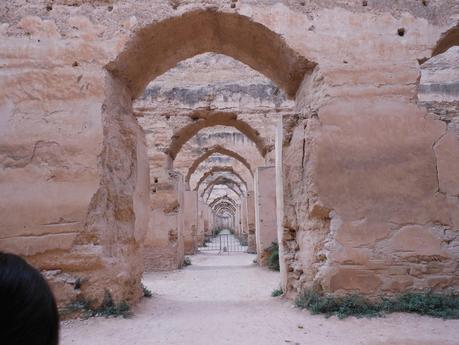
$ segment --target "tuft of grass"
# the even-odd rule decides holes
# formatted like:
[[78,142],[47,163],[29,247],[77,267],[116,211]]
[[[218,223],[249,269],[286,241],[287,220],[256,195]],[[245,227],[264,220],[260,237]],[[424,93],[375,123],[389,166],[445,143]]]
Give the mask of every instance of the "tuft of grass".
[[283,291],[282,288],[276,288],[278,289],[274,289],[271,294],[272,297],[277,297],[283,295]]
[[127,302],[123,301],[117,304],[113,300],[111,293],[107,290],[105,290],[104,298],[101,304],[97,307],[93,307],[93,303],[86,299],[81,297],[74,301],[68,304],[61,312],[64,315],[78,314],[81,318],[86,319],[92,317],[102,316],[105,317],[120,317],[127,318],[132,316],[130,309],[130,307]]
[[71,316],[77,314],[81,314],[83,318],[86,318],[90,316],[86,316],[87,312],[91,309],[91,305],[89,301],[81,297],[79,297],[71,302],[61,309],[60,308],[59,313],[63,316]]
[[186,266],[192,265],[191,258],[189,257],[185,257],[183,263],[184,268]]
[[307,309],[313,314],[324,314],[328,317],[335,315],[341,319],[351,316],[359,318],[366,317],[374,317],[395,312],[400,312],[413,313],[447,319],[459,319],[459,295],[455,295],[435,294],[430,292],[418,293],[411,292],[396,296],[392,298],[380,298],[378,302],[373,302],[359,295],[351,295],[339,297],[329,296],[323,295],[311,290],[306,290],[299,295],[295,301],[296,306],[303,309]]
[[274,242],[273,242],[271,246],[267,249],[268,255],[267,261],[269,269],[276,271],[280,271],[279,254],[279,247],[278,243]]
[[113,301],[111,294],[106,289],[104,297],[101,305],[97,308],[93,310],[93,316],[116,317],[121,316],[125,318],[132,316],[129,305],[124,301],[117,304]]
[[381,303],[383,308],[387,311],[392,312],[397,312],[416,313],[422,315],[426,315],[439,318],[448,319],[459,319],[459,295],[451,294],[418,293],[411,292],[399,296],[394,299],[386,299]]
[[142,286],[143,293],[143,297],[147,298],[151,298],[152,297],[152,293],[151,290],[149,290],[146,286],[142,284],[141,286]]

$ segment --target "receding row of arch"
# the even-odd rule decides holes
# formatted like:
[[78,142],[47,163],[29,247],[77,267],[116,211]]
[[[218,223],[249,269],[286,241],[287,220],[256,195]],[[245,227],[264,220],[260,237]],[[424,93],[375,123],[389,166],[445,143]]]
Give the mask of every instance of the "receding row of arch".
[[228,173],[237,177],[245,187],[246,191],[248,187],[247,183],[241,175],[232,168],[234,167],[228,166],[214,166],[203,174],[197,183],[195,188],[194,189],[194,190],[199,190],[201,184],[214,175],[214,174],[219,173]]
[[[238,181],[232,177],[226,176],[220,176],[215,179],[209,182],[208,184],[201,193],[200,196],[206,200],[207,200],[214,187],[219,185],[223,185],[227,186],[230,190],[233,190],[240,198],[247,191],[243,189],[240,184],[240,181]],[[207,197],[204,196],[207,195]]]
[[[136,177],[131,168],[136,165],[136,155],[132,149],[135,138],[125,138],[122,133],[132,133],[128,122],[124,123],[121,115],[133,113],[126,105],[141,94],[147,83],[174,66],[180,61],[204,52],[213,52],[228,55],[263,73],[285,91],[290,98],[294,98],[300,85],[306,76],[315,67],[315,63],[309,61],[287,45],[281,35],[243,15],[212,10],[200,10],[187,13],[148,25],[138,31],[118,57],[106,66],[112,78],[107,78],[107,98],[103,108],[106,119],[114,118],[114,122],[104,121],[104,134],[107,142],[112,143],[117,140],[120,144],[116,155],[105,147],[100,159],[104,177],[97,195],[110,195],[104,207],[111,210],[123,205],[128,210],[133,202],[132,191],[128,183]],[[113,244],[121,237],[126,246],[134,244],[134,234],[125,229],[135,229],[135,212],[130,212],[115,224],[107,224],[107,228],[113,228],[117,231],[103,233],[111,237],[101,242]],[[454,27],[445,35],[433,51],[434,55],[447,50],[451,43],[458,40],[458,28]],[[183,132],[176,137],[176,143],[168,152],[173,159],[185,142],[189,133]],[[232,203],[225,201],[218,196],[208,202],[222,212],[230,212]],[[121,165],[116,159],[119,152],[126,153],[127,158],[135,164]],[[187,174],[187,182],[199,164],[197,159]],[[266,152],[264,141],[258,140],[260,153]],[[194,131],[206,121],[198,118]],[[240,157],[243,164],[253,173],[252,167]],[[105,213],[94,207],[99,214],[94,214],[94,219]],[[128,250],[124,251],[118,242],[118,252],[133,252]],[[222,147],[221,154],[229,153]],[[232,158],[237,158],[233,152]]]
[[191,177],[191,176],[196,170],[200,164],[206,160],[211,156],[215,154],[220,154],[226,156],[231,157],[237,160],[243,164],[248,170],[253,177],[253,171],[251,166],[247,159],[242,156],[236,152],[226,148],[220,145],[215,145],[209,149],[203,154],[194,161],[188,170],[188,172],[185,178],[185,181],[188,185]]
[[226,126],[235,128],[243,134],[255,144],[262,157],[265,157],[267,153],[274,149],[272,145],[267,144],[266,139],[260,136],[260,133],[246,122],[239,119],[236,113],[230,112],[212,112],[199,110],[193,112],[189,115],[193,120],[194,122],[178,130],[173,136],[170,144],[166,152],[169,154],[172,159],[176,158],[183,145],[187,142],[202,129],[217,126]]

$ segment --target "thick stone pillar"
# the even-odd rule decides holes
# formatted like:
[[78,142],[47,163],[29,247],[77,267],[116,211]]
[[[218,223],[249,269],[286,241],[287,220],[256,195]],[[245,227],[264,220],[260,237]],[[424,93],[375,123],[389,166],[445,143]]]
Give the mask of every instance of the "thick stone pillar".
[[283,117],[279,117],[276,128],[275,147],[275,154],[276,188],[276,205],[277,227],[277,233],[279,248],[279,265],[281,277],[281,287],[283,291],[287,291],[287,280],[288,276],[287,267],[285,260],[284,239],[284,228],[283,224],[284,214],[284,187],[283,164]]
[[191,255],[195,253],[197,249],[199,240],[198,235],[197,226],[198,228],[197,215],[198,209],[197,205],[198,201],[197,191],[184,191],[183,213],[184,227],[184,242],[185,254]]
[[206,236],[211,234],[212,218],[212,212],[209,206],[201,200],[198,200],[198,214],[197,219],[198,227],[197,234],[198,242],[198,246],[203,245]]
[[247,194],[247,212],[248,234],[248,253],[256,253],[256,246],[255,223],[255,205],[254,192],[250,190]]
[[198,237],[203,238],[204,238],[205,234],[205,212],[206,214],[205,206],[206,206],[202,200],[198,200],[197,205],[197,231]]
[[236,209],[236,211],[234,217],[235,222],[234,226],[234,230],[236,235],[239,235],[241,231],[241,222],[240,211],[240,207],[239,205]]
[[152,181],[151,207],[149,224],[144,243],[143,249],[145,268],[146,271],[160,271],[177,269],[182,266],[184,254],[183,233],[183,209],[179,206],[183,204],[183,178],[179,175],[169,177],[168,181],[162,181],[158,179]]
[[248,227],[247,210],[247,200],[246,196],[242,196],[244,197],[241,197],[240,214],[241,222],[241,235],[245,235],[248,231]]
[[255,176],[255,196],[256,236],[257,259],[260,265],[265,265],[267,257],[266,249],[270,247],[273,242],[277,242],[277,227],[276,204],[276,187],[274,182],[276,173],[274,165],[269,167],[260,167],[256,169]]

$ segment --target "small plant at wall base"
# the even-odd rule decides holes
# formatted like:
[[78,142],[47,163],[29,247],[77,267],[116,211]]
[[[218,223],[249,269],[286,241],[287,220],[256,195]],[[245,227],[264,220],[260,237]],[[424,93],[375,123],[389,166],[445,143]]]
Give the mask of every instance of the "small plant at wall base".
[[146,298],[150,298],[152,297],[152,293],[146,286],[142,284],[143,296]]
[[185,257],[183,263],[184,268],[186,266],[188,266],[192,264],[191,259],[190,257]]
[[276,288],[278,289],[274,289],[271,294],[272,297],[278,297],[282,295],[283,295],[283,291],[282,288]]
[[121,316],[125,318],[132,316],[129,305],[124,301],[117,304],[113,300],[111,293],[107,290],[105,290],[104,298],[101,304],[97,307],[93,307],[91,302],[85,298],[81,297],[67,305],[61,312],[63,316],[76,314],[82,318],[85,319],[92,317],[100,316],[109,317],[117,317]]
[[273,242],[271,246],[266,250],[268,254],[267,260],[268,264],[268,266],[271,270],[278,271],[280,270],[279,257],[279,248],[278,243],[274,242]]
[[299,295],[295,301],[296,306],[303,309],[307,309],[313,314],[324,314],[328,317],[334,315],[341,319],[345,318],[349,316],[362,317],[373,317],[396,312],[416,313],[417,314],[447,319],[459,319],[459,295],[450,294],[418,293],[410,292],[391,298],[381,297],[378,302],[372,302],[359,295],[352,295],[339,297],[323,295],[311,290],[306,290]]
[[125,318],[132,316],[129,305],[124,301],[117,304],[114,302],[112,297],[109,291],[105,290],[104,298],[102,303],[99,307],[94,310],[94,316],[116,317],[121,316]]

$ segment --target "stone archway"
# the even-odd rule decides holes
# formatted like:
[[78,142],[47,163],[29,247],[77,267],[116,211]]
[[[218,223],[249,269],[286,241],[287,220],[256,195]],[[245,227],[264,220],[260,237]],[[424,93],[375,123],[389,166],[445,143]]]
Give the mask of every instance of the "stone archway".
[[[313,68],[315,64],[305,59],[288,46],[281,36],[247,17],[237,14],[206,10],[191,12],[149,25],[137,31],[116,59],[107,64],[106,97],[103,108],[104,134],[104,149],[100,156],[101,182],[99,189],[92,201],[88,216],[86,238],[96,238],[103,243],[107,255],[117,257],[124,262],[130,256],[126,263],[139,261],[138,248],[143,238],[147,219],[148,197],[143,191],[148,183],[148,167],[145,163],[146,148],[142,133],[132,111],[132,101],[141,94],[148,82],[174,66],[177,62],[204,52],[217,52],[233,57],[267,76],[283,88],[290,98],[294,98],[303,79]],[[140,280],[141,270],[137,270],[130,278],[132,282]],[[227,149],[217,149],[227,154]],[[236,157],[241,158],[234,153],[228,153]],[[257,139],[263,152],[261,141]],[[242,160],[250,171],[250,166]],[[257,133],[250,132],[251,137]],[[191,168],[189,175],[194,172]],[[230,115],[228,121],[234,116]],[[229,115],[218,115],[224,117]]]
[[200,194],[201,198],[204,198],[204,200],[207,200],[212,191],[212,189],[216,186],[221,185],[225,185],[230,189],[234,191],[240,197],[247,191],[242,188],[241,189],[240,182],[238,180],[228,176],[218,176],[218,177],[210,181]]
[[195,121],[195,122],[182,128],[173,135],[171,143],[166,152],[170,155],[172,159],[175,159],[182,146],[202,129],[220,125],[233,127],[239,131],[255,144],[262,157],[265,157],[266,154],[274,148],[269,146],[265,142],[264,138],[260,137],[259,132],[253,128],[247,123],[239,119],[236,113],[197,111],[190,115]]
[[210,169],[204,173],[196,184],[194,190],[199,190],[200,187],[202,183],[203,183],[210,177],[217,173],[228,173],[231,175],[235,175],[244,185],[247,190],[247,181],[236,171],[230,166],[215,166]]
[[191,175],[195,172],[199,165],[211,156],[218,153],[219,154],[228,156],[233,158],[239,161],[247,168],[249,172],[253,175],[253,171],[248,161],[243,157],[237,153],[231,150],[225,148],[221,146],[217,145],[217,146],[213,147],[204,153],[203,155],[196,159],[190,167],[187,174],[185,178],[185,183],[189,183]]
[[116,77],[124,82],[133,99],[137,97],[142,93],[149,81],[160,75],[176,65],[181,60],[206,52],[215,52],[230,56],[244,63],[265,75],[286,91],[289,97],[294,98],[297,91],[306,74],[311,71],[315,64],[309,61],[287,46],[283,38],[263,25],[256,22],[245,16],[233,13],[226,13],[212,10],[194,11],[156,23],[147,26],[138,31],[133,39],[129,41],[124,50],[115,60],[107,65],[107,69]]

